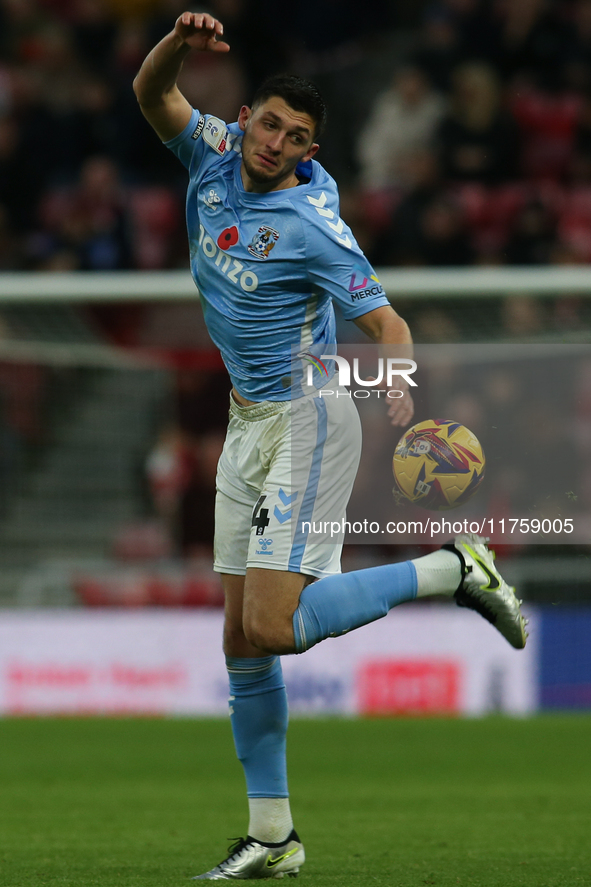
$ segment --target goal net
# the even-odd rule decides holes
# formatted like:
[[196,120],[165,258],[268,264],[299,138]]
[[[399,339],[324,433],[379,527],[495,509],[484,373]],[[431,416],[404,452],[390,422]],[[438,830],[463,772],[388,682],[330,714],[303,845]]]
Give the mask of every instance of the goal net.
[[[32,606],[50,604],[220,604],[220,583],[211,570],[215,468],[223,440],[230,382],[204,327],[198,297],[188,271],[158,273],[84,274],[3,274],[0,283],[0,603]],[[382,270],[379,276],[392,302],[420,343],[587,343],[591,335],[591,280],[585,268],[519,269],[472,269]],[[529,549],[511,560],[507,573],[549,598],[557,580],[568,581],[571,599],[585,599],[589,593],[588,571],[581,548],[553,546],[553,551]],[[349,551],[349,566],[384,560],[377,545]],[[364,339],[355,326],[338,319],[339,339],[348,345]]]

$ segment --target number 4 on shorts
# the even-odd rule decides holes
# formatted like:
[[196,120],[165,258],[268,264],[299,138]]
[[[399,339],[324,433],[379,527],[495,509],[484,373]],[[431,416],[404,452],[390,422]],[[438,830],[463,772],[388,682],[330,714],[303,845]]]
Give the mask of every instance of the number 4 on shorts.
[[261,507],[266,499],[266,495],[261,495],[254,508],[252,518],[251,527],[256,527],[256,535],[263,535],[267,526],[269,525],[269,509]]

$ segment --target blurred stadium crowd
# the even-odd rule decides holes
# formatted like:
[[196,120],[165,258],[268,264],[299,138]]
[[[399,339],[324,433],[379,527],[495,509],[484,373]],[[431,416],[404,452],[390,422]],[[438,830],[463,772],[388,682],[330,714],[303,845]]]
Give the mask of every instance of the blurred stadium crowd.
[[[341,184],[343,214],[353,227],[363,248],[376,265],[433,265],[581,263],[591,261],[591,2],[587,0],[436,0],[420,3],[371,0],[362,9],[348,0],[318,0],[263,9],[251,0],[217,0],[202,5],[223,20],[232,51],[229,55],[193,54],[186,64],[181,86],[192,104],[230,121],[264,75],[287,69],[315,79],[329,101],[329,122],[319,157]],[[184,170],[160,146],[139,113],[130,85],[143,58],[186,6],[181,0],[0,0],[0,269],[87,270],[171,268],[185,264],[183,225]]]
[[[210,0],[193,8],[210,12],[223,20],[231,54],[192,54],[186,61],[180,85],[192,105],[230,121],[266,76],[285,69],[315,79],[327,100],[330,118],[318,157],[341,186],[341,212],[375,266],[551,265],[591,262],[591,0],[367,0],[361,8],[351,0],[303,0],[264,7],[252,0]],[[187,6],[185,0],[0,0],[0,271],[92,271],[188,268],[184,215],[186,173],[175,158],[162,148],[138,109],[131,83],[145,55]],[[163,522],[176,552],[199,553],[211,543],[215,466],[226,420],[227,378],[204,333],[196,305],[105,305],[91,309],[61,309],[61,329],[72,341],[84,325],[84,340],[174,352],[175,396],[136,458],[149,502],[144,508]],[[12,525],[17,480],[39,467],[39,452],[50,449],[52,429],[93,390],[92,371],[4,360],[0,353],[0,518]],[[500,339],[520,341],[557,333],[579,334],[591,321],[585,299],[564,295],[544,303],[527,296],[508,294],[506,299],[411,303],[395,302],[419,342],[449,342]],[[0,340],[16,333],[26,340],[46,338],[48,319],[2,305]],[[120,555],[135,557],[143,546],[141,534],[122,538]],[[340,322],[340,341],[359,341],[360,334],[353,325]],[[159,542],[145,538],[147,548],[157,555]]]

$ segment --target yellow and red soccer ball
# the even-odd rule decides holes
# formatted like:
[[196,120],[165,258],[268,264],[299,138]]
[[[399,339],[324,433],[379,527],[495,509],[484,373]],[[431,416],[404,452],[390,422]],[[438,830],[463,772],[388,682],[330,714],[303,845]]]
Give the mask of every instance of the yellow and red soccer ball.
[[430,510],[441,511],[455,508],[467,502],[477,491],[484,477],[485,457],[478,439],[468,428],[452,420],[435,419],[421,422],[408,429],[396,447],[393,459],[393,469],[395,481],[395,493],[414,504]]

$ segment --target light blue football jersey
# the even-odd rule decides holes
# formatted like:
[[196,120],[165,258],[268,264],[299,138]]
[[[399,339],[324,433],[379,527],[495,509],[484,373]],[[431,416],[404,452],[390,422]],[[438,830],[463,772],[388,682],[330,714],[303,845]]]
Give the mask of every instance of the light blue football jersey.
[[[190,178],[186,209],[192,274],[201,295],[205,320],[211,337],[220,351],[235,389],[251,401],[286,400],[302,395],[303,361],[300,371],[294,371],[291,355],[306,352],[317,356],[335,352],[335,318],[332,300],[337,302],[346,318],[351,320],[389,302],[374,272],[348,228],[340,218],[337,184],[315,160],[299,165],[297,173],[310,181],[293,188],[261,194],[244,191],[240,172],[242,133],[237,123],[227,125],[217,118],[194,111],[185,130],[166,144],[188,169]],[[315,383],[319,387],[328,380],[317,373]]]

